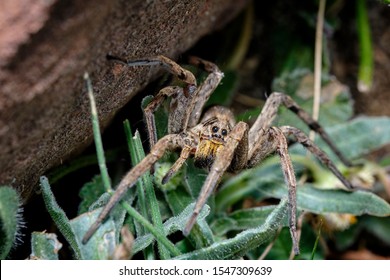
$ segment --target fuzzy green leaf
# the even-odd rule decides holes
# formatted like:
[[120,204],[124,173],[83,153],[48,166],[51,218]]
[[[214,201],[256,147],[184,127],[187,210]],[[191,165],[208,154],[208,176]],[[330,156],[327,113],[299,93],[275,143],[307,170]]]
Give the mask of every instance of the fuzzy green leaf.
[[[242,209],[238,210],[231,213],[227,216],[223,218],[216,219],[216,221],[212,224],[212,228],[213,232],[219,236],[223,235],[230,231],[235,231],[244,230],[252,228],[256,225],[260,225],[264,223],[267,218],[277,206],[273,206],[255,207],[256,208]],[[287,226],[288,224],[286,219],[283,223],[283,226]]]
[[0,186],[0,259],[5,259],[9,253],[16,239],[21,222],[20,203],[18,194],[15,189],[7,186]]
[[[116,226],[112,218],[110,217],[102,224],[88,242],[88,243],[80,247],[82,252],[83,258],[89,260],[103,260],[110,259],[114,252],[116,245]],[[77,236],[83,236],[85,233],[94,222],[97,218],[102,209],[101,208],[93,211],[85,213],[71,220],[70,224],[73,230]]]
[[348,158],[355,159],[365,155],[374,150],[378,149],[386,144],[390,143],[390,117],[359,117],[349,122],[338,125],[331,128],[328,131],[332,140],[336,143],[338,147]]
[[[326,129],[332,140],[348,159],[357,159],[385,145],[390,143],[390,117],[359,117],[349,121]],[[323,149],[330,157],[335,162],[339,162],[338,158],[332,153],[327,145],[317,136],[318,141],[316,141],[319,147]],[[307,153],[300,145],[296,145],[290,149],[290,153],[305,154]]]
[[[280,165],[276,164],[269,165],[265,162],[260,166],[256,168],[243,171],[239,174],[230,178],[230,179],[223,183],[218,192],[215,199],[217,211],[227,209],[244,198],[249,196],[253,196],[253,193],[264,184],[267,182],[274,182],[275,180],[279,180],[283,176],[280,169]],[[256,197],[259,199],[261,197]]]
[[197,198],[200,192],[206,178],[208,174],[206,170],[195,167],[194,162],[193,160],[188,160],[187,163],[185,170],[184,180],[183,181],[188,193],[190,193],[192,198],[195,199]]
[[[214,241],[213,237],[212,232],[206,221],[198,220],[198,224],[195,224],[188,237],[188,238],[195,247],[196,248],[201,248],[210,245]],[[185,191],[183,186],[179,186],[175,191],[165,192],[166,200],[174,215],[178,215],[188,207],[188,206],[194,199],[190,197],[186,191]],[[208,211],[209,216],[210,211]]]
[[[299,186],[297,194],[298,208],[315,213],[348,213],[356,215],[368,214],[381,217],[390,215],[390,205],[384,200],[373,193],[362,191],[358,191],[348,192],[340,190],[324,190],[316,188],[310,184],[306,184],[303,186]],[[287,196],[287,188],[282,176],[278,170],[273,170],[276,166],[266,166],[253,170],[253,173],[248,172],[241,175],[226,182],[217,197],[218,207],[223,208],[230,206],[240,198],[236,193],[237,197],[230,197],[235,195],[235,192],[241,192],[242,197],[250,195],[257,198],[283,198]],[[271,169],[272,173],[268,173]]]
[[[356,191],[350,192],[339,190],[324,190],[316,188],[311,184],[306,184],[298,188],[297,196],[298,208],[314,213],[347,213],[359,216],[365,214],[382,217],[390,215],[390,205],[384,200],[378,196],[372,193],[364,191]],[[267,184],[257,190],[267,197],[282,198],[286,196],[287,190],[282,180],[280,183]]]
[[62,248],[62,244],[58,240],[56,234],[51,233],[39,232],[33,232],[31,238],[31,258],[35,259],[35,258],[43,260],[58,260],[58,251]]
[[47,209],[51,217],[62,234],[69,243],[74,253],[76,259],[83,259],[83,255],[81,249],[81,244],[76,235],[73,229],[70,224],[69,220],[64,212],[57,203],[54,196],[52,192],[47,178],[43,176],[40,179],[40,184],[44,201]]

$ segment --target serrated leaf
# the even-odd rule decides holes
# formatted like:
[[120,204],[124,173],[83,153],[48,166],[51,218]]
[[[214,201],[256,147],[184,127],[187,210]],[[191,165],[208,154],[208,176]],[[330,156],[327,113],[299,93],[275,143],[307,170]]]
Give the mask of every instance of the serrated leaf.
[[233,238],[215,243],[208,247],[197,250],[190,253],[184,254],[175,259],[211,259],[215,260],[220,259],[235,259],[243,255],[247,252],[257,247],[271,239],[280,225],[282,224],[283,220],[287,214],[287,200],[282,200],[272,213],[268,216],[264,224],[252,229],[249,229],[240,233]]
[[[114,252],[116,245],[116,229],[115,224],[111,217],[102,224],[88,242],[88,243],[80,247],[84,259],[91,260],[105,260],[110,259]],[[70,225],[77,236],[83,236],[89,228],[96,220],[98,216],[102,209],[100,208],[90,212],[85,213],[75,218],[70,221]]]
[[50,260],[58,260],[58,251],[62,248],[62,244],[57,240],[57,235],[53,233],[37,232],[33,232],[31,238],[31,259]]

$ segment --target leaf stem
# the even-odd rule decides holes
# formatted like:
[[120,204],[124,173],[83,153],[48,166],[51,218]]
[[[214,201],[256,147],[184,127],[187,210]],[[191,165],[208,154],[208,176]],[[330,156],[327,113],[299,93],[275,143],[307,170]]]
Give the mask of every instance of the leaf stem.
[[[321,87],[322,63],[323,36],[324,15],[326,0],[320,0],[317,18],[316,30],[315,43],[315,53],[314,76],[314,90],[313,111],[312,116],[314,120],[318,120],[319,116],[320,105]],[[310,130],[310,138],[313,142],[315,138],[315,132]]]
[[314,260],[315,253],[318,245],[319,240],[321,236],[321,229],[323,224],[323,220],[321,218],[320,223],[317,236],[315,241],[311,256],[311,260]]
[[367,12],[366,4],[365,0],[356,0],[357,25],[358,33],[360,49],[360,57],[358,77],[358,90],[362,92],[368,92],[372,86],[373,72],[373,54],[371,40],[371,34],[369,22]]

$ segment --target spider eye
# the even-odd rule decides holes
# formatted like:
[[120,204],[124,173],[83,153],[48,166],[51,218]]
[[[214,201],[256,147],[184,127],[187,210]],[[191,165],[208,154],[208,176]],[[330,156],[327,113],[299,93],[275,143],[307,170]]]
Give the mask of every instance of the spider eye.
[[212,129],[213,134],[214,133],[218,132],[219,128],[217,126],[213,126]]
[[226,136],[227,134],[227,130],[226,129],[222,129],[222,132],[221,132],[223,136]]

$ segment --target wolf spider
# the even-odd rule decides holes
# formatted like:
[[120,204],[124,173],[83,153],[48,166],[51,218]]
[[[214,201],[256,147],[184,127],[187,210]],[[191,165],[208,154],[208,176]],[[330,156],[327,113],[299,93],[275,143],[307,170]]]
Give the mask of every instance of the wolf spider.
[[[142,161],[131,169],[123,178],[115,192],[94,223],[84,236],[82,243],[86,243],[101,224],[112,209],[120,200],[128,188],[132,187],[145,172],[152,169],[155,163],[168,151],[181,150],[180,156],[167,173],[163,179],[164,184],[174,175],[190,156],[194,156],[194,162],[196,166],[206,168],[209,172],[196,203],[192,215],[184,229],[183,234],[188,235],[196,221],[197,217],[205,203],[216,187],[225,171],[236,172],[256,165],[269,155],[276,151],[280,158],[281,166],[288,189],[289,213],[289,226],[293,244],[294,253],[299,255],[299,247],[296,231],[296,180],[291,160],[288,151],[287,137],[291,136],[312,153],[337,176],[344,185],[349,189],[353,188],[351,184],[340,172],[325,153],[320,149],[299,129],[289,126],[275,127],[270,125],[277,114],[278,107],[283,105],[293,112],[309,126],[312,130],[316,131],[342,161],[346,165],[351,165],[348,161],[331,141],[328,135],[315,120],[288,96],[282,93],[274,92],[267,99],[261,113],[251,127],[246,123],[241,121],[236,123],[233,113],[229,109],[219,106],[212,107],[201,115],[204,105],[223,78],[223,74],[215,64],[195,57],[190,58],[190,64],[197,66],[208,72],[208,76],[198,88],[193,74],[165,56],[158,56],[153,58],[128,61],[108,55],[108,59],[131,66],[150,66],[155,65],[162,66],[184,83],[184,87],[174,86],[169,86],[162,89],[147,106],[144,111],[150,142],[151,151]],[[168,134],[157,141],[154,117],[154,112],[167,97],[171,97],[170,110],[168,125]]]

